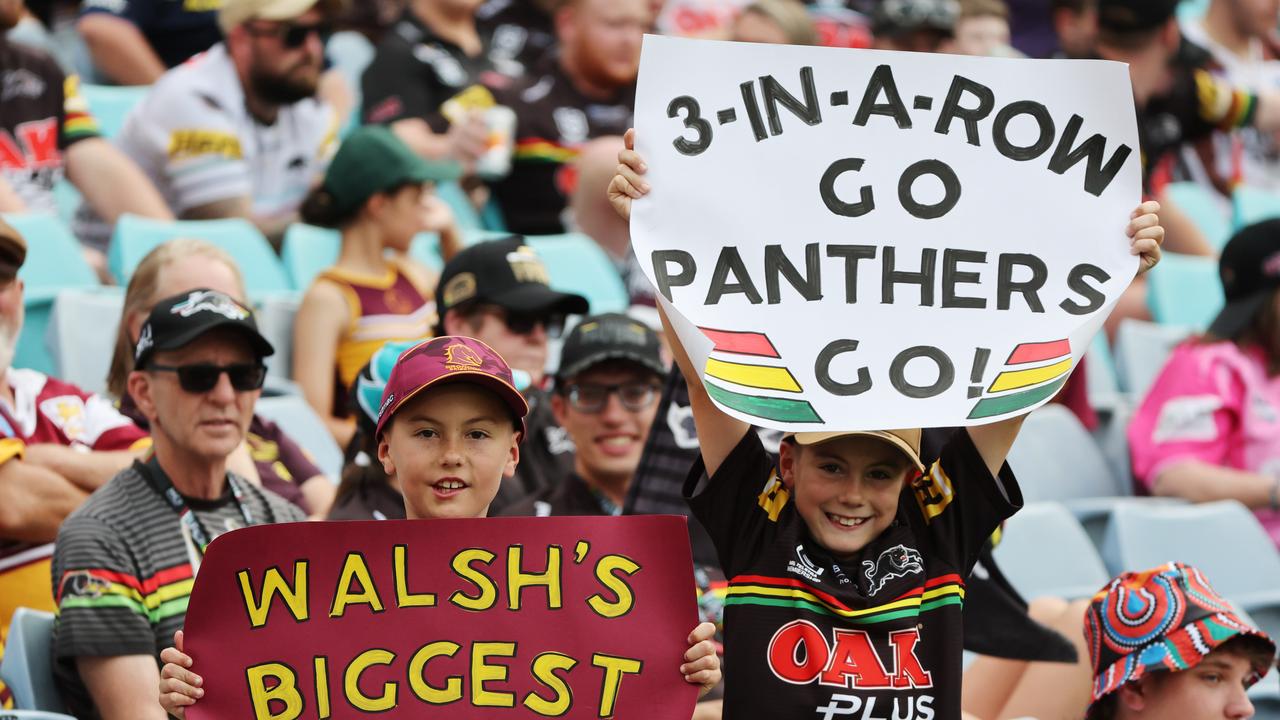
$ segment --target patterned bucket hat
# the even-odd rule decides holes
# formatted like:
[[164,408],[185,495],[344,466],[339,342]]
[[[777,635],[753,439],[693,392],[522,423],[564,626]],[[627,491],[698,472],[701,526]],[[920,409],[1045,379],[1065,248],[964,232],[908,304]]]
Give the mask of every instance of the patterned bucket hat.
[[[1267,644],[1274,658],[1276,648],[1271,638],[1236,615],[1230,603],[1213,590],[1198,569],[1175,562],[1151,570],[1125,573],[1114,579],[1094,596],[1086,615],[1085,634],[1089,648],[1094,678],[1091,701],[1096,702],[1124,685],[1150,672],[1186,670],[1199,664],[1203,658],[1228,640],[1241,635],[1255,636]],[[1254,667],[1254,674],[1248,681],[1249,686],[1261,679],[1271,668],[1269,664]]]

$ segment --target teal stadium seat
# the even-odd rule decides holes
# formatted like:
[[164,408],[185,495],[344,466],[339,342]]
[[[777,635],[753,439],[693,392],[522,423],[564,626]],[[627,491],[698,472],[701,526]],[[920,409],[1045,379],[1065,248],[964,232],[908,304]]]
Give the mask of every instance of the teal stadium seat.
[[57,369],[56,376],[89,392],[102,394],[106,392],[106,380],[114,352],[118,327],[124,304],[124,287],[108,287],[65,289],[59,292],[53,304],[48,341]]
[[353,31],[342,31],[334,34],[329,38],[325,48],[325,55],[335,69],[340,72],[352,94],[353,108],[350,116],[343,121],[343,136],[361,125],[361,110],[363,105],[361,79],[364,72],[374,57],[375,49],[371,42],[361,33]]
[[108,255],[108,267],[119,283],[124,286],[142,258],[153,249],[168,240],[181,237],[188,237],[206,240],[228,252],[236,262],[244,277],[247,292],[254,299],[274,293],[292,293],[294,288],[283,265],[268,241],[250,221],[239,218],[191,221],[159,221],[126,214],[120,217],[116,225]]
[[116,137],[123,127],[130,112],[149,92],[150,86],[117,86],[84,84],[80,86],[82,95],[89,105],[89,109],[98,122],[102,135],[109,139]]
[[1233,193],[1232,199],[1233,217],[1233,227],[1235,231],[1264,220],[1280,217],[1280,195],[1262,189],[1245,186],[1239,186]]
[[[0,677],[11,690],[17,710],[24,711],[16,716],[24,719],[61,720],[73,720],[70,716],[59,714],[63,707],[54,683],[51,659],[51,639],[54,617],[51,613],[20,607],[14,613],[10,623],[3,661],[0,661]],[[10,711],[0,709],[0,718],[10,718]]]
[[589,300],[589,313],[625,312],[629,305],[629,296],[617,268],[604,250],[591,237],[578,233],[569,233],[561,235],[533,236],[527,238],[528,243],[539,255],[547,267],[551,286],[558,290],[581,294]]
[[338,259],[341,243],[341,234],[336,230],[299,223],[294,223],[287,230],[284,237],[281,254],[281,259],[295,289],[305,291],[320,272],[334,264]]
[[42,214],[6,214],[5,219],[23,235],[28,245],[27,258],[19,274],[25,285],[24,301],[25,319],[13,362],[13,366],[28,368],[55,375],[57,369],[53,354],[48,346],[47,337],[54,299],[60,290],[94,288],[99,286],[97,276],[85,260],[80,246],[65,224],[57,216]]
[[1218,272],[1218,262],[1212,258],[1174,253],[1164,253],[1158,269],[1148,274],[1148,305],[1154,319],[1160,324],[1185,326],[1203,330],[1215,317],[1225,302]]
[[1215,190],[1199,183],[1189,182],[1169,183],[1165,191],[1167,198],[1192,219],[1202,232],[1212,247],[1221,249],[1231,235],[1231,224],[1222,201]]
[[[994,556],[1001,570],[1020,594],[1029,599],[1047,596],[1072,600],[1091,596],[1109,580],[1110,576],[1085,531],[1067,508],[1056,502],[1039,502],[1028,504],[1006,522],[999,544],[995,547]],[[1049,563],[1044,562],[1045,548],[1053,548],[1053,554],[1057,561]]]
[[437,184],[436,189],[437,195],[447,204],[453,212],[455,220],[459,228],[464,231],[480,229],[484,226],[480,215],[461,186],[455,182],[442,182]]

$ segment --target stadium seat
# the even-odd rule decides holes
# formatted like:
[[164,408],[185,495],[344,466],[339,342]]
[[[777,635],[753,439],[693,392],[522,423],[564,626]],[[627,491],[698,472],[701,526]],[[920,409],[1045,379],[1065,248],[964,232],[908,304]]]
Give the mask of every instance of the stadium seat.
[[464,231],[468,230],[479,229],[483,227],[481,216],[472,203],[465,190],[456,182],[442,182],[437,184],[436,190],[438,197],[448,204],[454,215],[455,220],[459,228]]
[[[29,714],[23,717],[73,720],[69,716],[57,714],[63,707],[54,683],[51,660],[51,637],[54,621],[53,614],[19,606],[10,622],[3,660],[0,663],[0,676],[12,692],[15,706],[18,710],[47,711],[43,713]],[[9,711],[0,709],[0,717],[8,717]]]
[[1163,367],[1173,348],[1191,334],[1191,329],[1184,326],[1159,325],[1126,318],[1118,327],[1115,348],[1117,375],[1121,389],[1127,394],[1134,406],[1139,404]]
[[535,236],[527,238],[529,244],[539,255],[547,266],[551,286],[558,290],[581,294],[589,300],[589,313],[625,312],[630,303],[628,294],[617,268],[603,249],[588,236],[578,233],[559,235]]
[[1280,553],[1252,512],[1236,501],[1220,501],[1208,503],[1179,505],[1124,504],[1115,508],[1102,548],[1102,558],[1113,576],[1124,570],[1145,569],[1175,560],[1200,568],[1217,591],[1252,615],[1262,628],[1273,634],[1279,630],[1276,620],[1280,615]]
[[338,231],[295,222],[287,230],[283,240],[281,259],[295,289],[304,292],[318,273],[336,262],[341,247],[341,236]]
[[1232,224],[1235,231],[1261,221],[1280,217],[1280,195],[1262,189],[1245,186],[1240,186],[1235,189],[1232,196],[1233,220]]
[[1213,188],[1194,182],[1179,182],[1169,184],[1165,191],[1165,197],[1191,218],[1213,248],[1221,248],[1230,237],[1232,230],[1226,207],[1226,203]]
[[435,233],[421,233],[414,238],[409,251],[409,256],[416,261],[425,265],[438,273],[442,270],[444,263],[441,253],[439,235]]
[[[1001,570],[1020,593],[1029,600],[1044,596],[1074,599],[1089,597],[1105,584],[1110,576],[1084,530],[1069,510],[1059,503],[1041,502],[1027,505],[1007,521],[994,554]],[[1053,548],[1054,563],[1045,563],[1045,548]]]
[[1094,337],[1083,359],[1085,365],[1087,393],[1090,404],[1100,411],[1109,411],[1118,403],[1122,401],[1116,376],[1115,360],[1105,332],[1099,331]]
[[360,126],[361,122],[362,94],[362,75],[374,57],[375,49],[373,45],[363,34],[353,31],[340,31],[332,35],[328,40],[325,47],[325,56],[332,63],[332,67],[341,73],[352,95],[353,107],[350,117],[344,119],[343,128],[344,134]]
[[1017,477],[1025,502],[1054,501],[1064,502],[1078,499],[1129,495],[1128,488],[1120,486],[1096,443],[1072,412],[1063,405],[1048,404],[1029,414],[1008,455],[1008,464]]
[[260,331],[274,347],[275,353],[266,359],[269,375],[279,378],[292,379],[292,350],[294,321],[302,299],[295,296],[271,296],[263,299],[255,310],[257,323]]
[[130,112],[149,92],[150,86],[121,86],[82,84],[80,90],[89,106],[90,111],[97,120],[102,135],[109,139],[115,138],[123,127]]
[[105,393],[107,376],[113,356],[118,327],[123,308],[123,287],[102,287],[90,289],[69,289],[59,292],[53,303],[49,329],[48,343],[55,361],[56,376],[89,392]]
[[224,249],[235,259],[244,278],[247,292],[254,298],[273,293],[292,293],[293,288],[285,269],[268,241],[250,221],[238,218],[192,221],[161,221],[125,214],[117,222],[108,255],[109,268],[120,284],[125,285],[137,265],[148,252],[168,240],[180,237],[190,237],[206,240]]
[[255,412],[279,425],[292,439],[309,452],[317,466],[335,483],[340,479],[343,465],[343,454],[321,418],[317,415],[300,395],[288,395],[275,397],[263,397],[256,403]]
[[12,366],[28,368],[52,375],[56,370],[55,361],[46,341],[53,301],[59,290],[66,288],[90,288],[99,286],[97,276],[84,259],[81,247],[65,224],[53,214],[6,214],[4,219],[21,232],[28,244],[27,258],[19,274],[25,285],[24,297],[25,317]]
[[503,214],[496,198],[491,197],[480,213],[483,227],[488,230],[503,232],[508,231]]
[[1148,305],[1155,320],[1161,324],[1181,325],[1204,330],[1224,305],[1224,297],[1218,274],[1218,263],[1214,258],[1165,253],[1160,263],[1159,272],[1148,273]]

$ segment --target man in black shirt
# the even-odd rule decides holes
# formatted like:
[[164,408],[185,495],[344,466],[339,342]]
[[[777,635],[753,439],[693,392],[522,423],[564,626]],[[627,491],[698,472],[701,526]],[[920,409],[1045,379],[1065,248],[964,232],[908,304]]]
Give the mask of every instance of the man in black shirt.
[[488,0],[478,9],[476,17],[483,34],[490,38],[491,46],[490,56],[506,74],[516,77],[524,74],[555,46],[556,40],[554,21],[554,12],[560,0]]
[[544,58],[536,73],[509,88],[495,93],[500,103],[514,109],[517,115],[516,142],[511,173],[492,187],[510,230],[524,234],[554,234],[566,231],[562,216],[576,183],[575,162],[582,144],[589,139],[622,134],[631,125],[641,40],[652,19],[647,0],[569,0],[557,15],[559,50]]
[[88,0],[84,5],[77,27],[89,50],[96,68],[112,82],[123,85],[146,85],[155,82],[165,71],[206,50],[223,39],[217,21],[220,0],[186,0],[180,3],[169,0]]

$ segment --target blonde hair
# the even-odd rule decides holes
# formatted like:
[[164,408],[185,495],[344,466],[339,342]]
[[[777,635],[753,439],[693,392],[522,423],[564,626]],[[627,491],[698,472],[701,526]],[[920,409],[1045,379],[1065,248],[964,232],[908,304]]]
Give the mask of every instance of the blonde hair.
[[127,287],[113,356],[107,379],[107,387],[110,394],[117,398],[125,397],[128,374],[134,369],[134,342],[129,335],[130,318],[140,316],[145,317],[159,300],[160,277],[163,269],[183,258],[197,256],[222,263],[231,270],[239,289],[239,297],[244,297],[244,281],[235,260],[224,250],[204,240],[188,238],[178,238],[166,242],[151,250],[141,261],[135,269]]
[[1009,20],[1009,13],[1008,8],[1004,0],[961,0],[959,19],[966,19],[982,17],[994,17],[1005,20]]
[[806,7],[798,0],[757,0],[744,8],[741,14],[754,13],[762,16],[780,27],[786,36],[788,44],[799,45],[816,45],[818,40],[817,32]]

